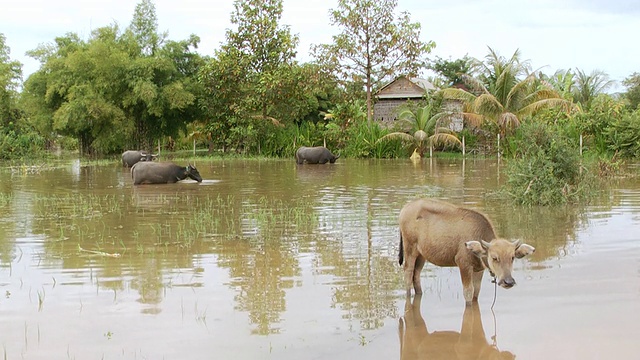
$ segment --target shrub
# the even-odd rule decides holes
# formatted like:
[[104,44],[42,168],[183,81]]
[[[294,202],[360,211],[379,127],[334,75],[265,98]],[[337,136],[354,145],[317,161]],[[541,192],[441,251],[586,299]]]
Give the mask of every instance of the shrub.
[[563,136],[559,127],[537,122],[522,125],[518,130],[517,134],[509,140],[511,148],[516,150],[515,156],[508,160],[506,168],[507,180],[505,186],[505,191],[517,204],[528,205],[552,205],[581,202],[588,199],[589,192],[592,188],[593,180],[587,171],[582,171],[582,164],[576,144]]

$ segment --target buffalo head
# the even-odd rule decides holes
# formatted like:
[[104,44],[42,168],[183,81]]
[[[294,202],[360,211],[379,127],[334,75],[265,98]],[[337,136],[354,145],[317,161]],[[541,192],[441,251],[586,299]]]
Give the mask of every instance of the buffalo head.
[[469,241],[465,243],[466,247],[476,256],[480,258],[484,264],[495,278],[499,286],[507,289],[513,287],[516,283],[511,274],[513,267],[513,262],[515,258],[522,258],[535,252],[535,248],[527,244],[523,244],[521,240],[517,240],[512,242],[504,239],[495,239],[489,242],[483,240],[477,241]]

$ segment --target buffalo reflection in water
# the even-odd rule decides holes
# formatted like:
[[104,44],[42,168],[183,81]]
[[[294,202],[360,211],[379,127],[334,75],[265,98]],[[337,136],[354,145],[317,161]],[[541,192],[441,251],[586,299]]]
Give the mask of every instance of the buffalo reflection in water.
[[420,310],[421,295],[416,295],[412,304],[411,298],[407,297],[404,316],[399,319],[399,328],[401,360],[426,359],[515,359],[515,355],[507,351],[500,351],[497,346],[487,342],[481,319],[481,314],[477,303],[465,307],[461,328],[461,332],[451,331],[437,331],[429,332]]

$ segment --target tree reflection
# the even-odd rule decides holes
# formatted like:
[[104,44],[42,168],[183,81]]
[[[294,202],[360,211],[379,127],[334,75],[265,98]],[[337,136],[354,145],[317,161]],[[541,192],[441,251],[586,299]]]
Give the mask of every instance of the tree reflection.
[[231,280],[230,286],[239,290],[235,297],[236,309],[249,312],[249,321],[257,327],[252,332],[262,335],[280,332],[277,326],[281,315],[286,309],[285,290],[294,287],[293,277],[299,275],[300,271],[292,243],[276,241],[253,241],[235,238],[223,241],[217,249],[219,251],[218,266],[229,269]]

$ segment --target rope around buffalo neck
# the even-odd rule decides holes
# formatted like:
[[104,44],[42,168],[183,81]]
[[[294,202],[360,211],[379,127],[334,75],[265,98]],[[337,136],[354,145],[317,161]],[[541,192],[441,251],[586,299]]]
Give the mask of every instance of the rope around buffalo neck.
[[492,312],[496,301],[497,295],[497,281],[495,276],[493,276],[492,283],[494,283],[494,298],[491,307]]

